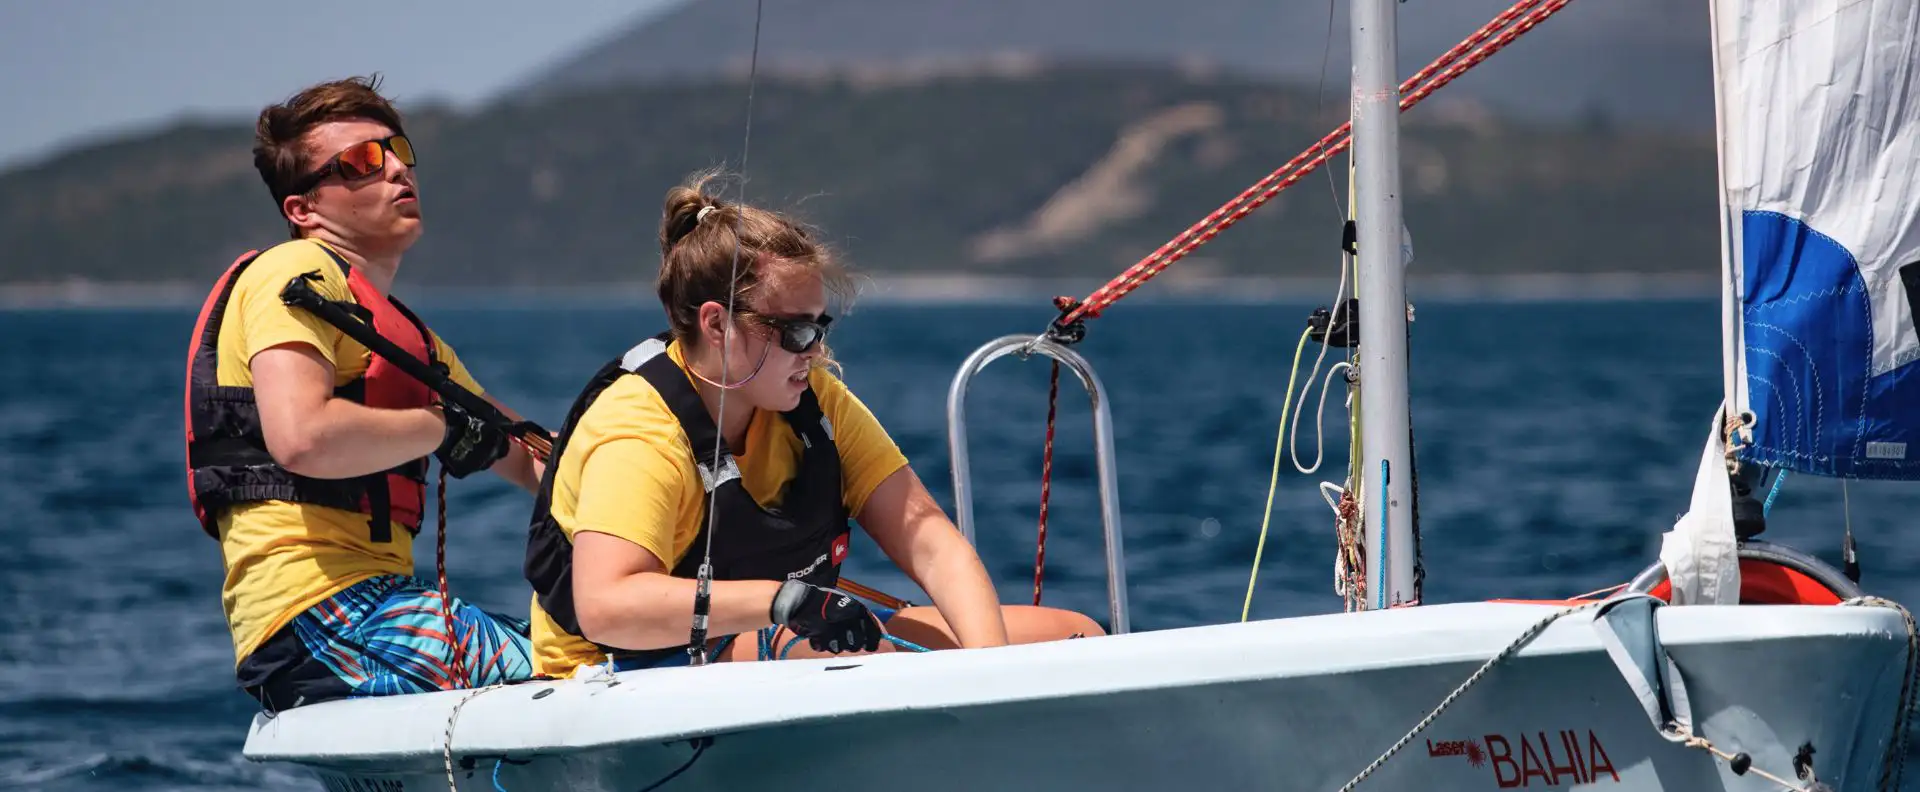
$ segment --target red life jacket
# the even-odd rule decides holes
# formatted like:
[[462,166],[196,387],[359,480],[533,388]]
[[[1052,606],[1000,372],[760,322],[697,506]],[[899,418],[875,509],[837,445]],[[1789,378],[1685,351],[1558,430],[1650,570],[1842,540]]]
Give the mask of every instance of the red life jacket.
[[[275,499],[317,505],[368,514],[371,542],[392,541],[391,523],[400,522],[411,534],[419,533],[428,460],[426,456],[383,472],[349,479],[319,479],[298,475],[279,465],[268,452],[252,388],[219,385],[216,372],[220,328],[233,285],[260,252],[249,251],[235,260],[214,286],[199,315],[189,349],[186,384],[185,419],[189,498],[206,534],[218,538],[217,519],[222,509],[243,503]],[[379,334],[430,365],[437,363],[425,325],[396,299],[382,295],[334,251],[321,245],[344,273],[357,305],[343,305]],[[378,408],[429,407],[433,394],[425,385],[375,354],[363,375],[335,389],[334,396]]]

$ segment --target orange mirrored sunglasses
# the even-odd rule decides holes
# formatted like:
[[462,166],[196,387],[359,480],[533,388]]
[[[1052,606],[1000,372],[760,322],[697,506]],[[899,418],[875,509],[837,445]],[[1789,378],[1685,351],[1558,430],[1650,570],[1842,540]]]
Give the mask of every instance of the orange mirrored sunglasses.
[[343,180],[352,181],[362,179],[382,172],[385,168],[387,152],[391,151],[403,165],[411,167],[416,163],[414,151],[406,135],[395,135],[387,138],[367,141],[350,146],[331,157],[316,170],[303,177],[290,187],[288,195],[304,194],[317,187],[329,176],[337,173]]

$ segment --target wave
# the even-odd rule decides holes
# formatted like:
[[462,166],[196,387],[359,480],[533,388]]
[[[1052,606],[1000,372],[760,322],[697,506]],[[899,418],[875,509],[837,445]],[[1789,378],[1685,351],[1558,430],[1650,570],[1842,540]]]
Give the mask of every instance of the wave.
[[130,786],[146,790],[179,789],[315,790],[321,788],[316,778],[302,771],[247,762],[237,756],[231,761],[217,762],[187,757],[127,753],[99,752],[48,765],[30,761],[0,762],[0,788],[49,790],[60,789],[124,789]]

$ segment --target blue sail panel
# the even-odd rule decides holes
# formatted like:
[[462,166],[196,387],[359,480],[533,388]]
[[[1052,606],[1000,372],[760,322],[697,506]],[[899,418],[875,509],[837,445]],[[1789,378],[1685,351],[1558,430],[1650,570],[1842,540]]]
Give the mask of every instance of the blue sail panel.
[[1920,379],[1909,364],[1875,377],[1872,366],[1874,337],[1868,288],[1853,255],[1841,245],[1798,220],[1774,212],[1750,211],[1743,218],[1745,292],[1743,296],[1744,361],[1749,410],[1755,415],[1752,443],[1742,457],[1760,464],[1824,476],[1891,479],[1920,478],[1920,460],[1907,450],[1920,451]]

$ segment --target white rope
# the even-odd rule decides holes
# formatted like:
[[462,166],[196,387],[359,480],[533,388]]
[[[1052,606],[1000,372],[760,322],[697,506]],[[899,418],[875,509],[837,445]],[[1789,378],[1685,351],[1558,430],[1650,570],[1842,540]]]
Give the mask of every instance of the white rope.
[[1682,744],[1688,747],[1699,748],[1728,763],[1733,769],[1736,775],[1744,775],[1750,772],[1793,792],[1807,792],[1808,788],[1788,781],[1757,767],[1751,766],[1751,757],[1746,754],[1731,754],[1719,748],[1705,738],[1696,735],[1686,728],[1677,724],[1672,724],[1664,731],[1682,739]]
[[1338,513],[1338,501],[1345,494],[1345,490],[1339,485],[1329,482],[1321,482],[1318,488],[1323,499],[1331,509]]
[[[1297,447],[1298,423],[1313,382],[1318,376],[1330,344],[1323,342],[1313,364],[1293,412],[1292,424],[1289,428],[1288,451],[1292,463],[1299,472],[1310,475],[1316,471],[1322,462],[1324,433],[1323,421],[1326,387],[1323,383],[1314,429],[1316,454],[1314,463],[1311,467],[1301,465]],[[1346,255],[1343,251],[1338,285],[1328,320],[1327,331],[1329,336],[1340,319],[1344,317],[1352,324],[1353,317],[1347,315],[1345,299],[1349,269]],[[1329,372],[1328,382],[1333,370],[1338,370],[1340,366],[1351,366],[1342,362]]]
[[451,711],[444,731],[443,748],[443,761],[450,792],[458,792],[453,763],[453,738],[455,725],[461,709],[480,694],[507,686],[502,684],[497,684],[471,690],[458,701]]
[[[1332,379],[1344,371],[1349,371],[1353,368],[1349,362],[1342,361],[1329,368],[1326,376],[1322,381],[1322,386],[1316,412],[1315,437],[1315,461],[1311,469],[1302,472],[1310,473],[1317,469],[1322,461],[1322,443],[1324,435],[1324,410]],[[1351,404],[1351,393],[1342,401],[1350,410]],[[1295,414],[1296,424],[1299,414]]]

